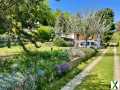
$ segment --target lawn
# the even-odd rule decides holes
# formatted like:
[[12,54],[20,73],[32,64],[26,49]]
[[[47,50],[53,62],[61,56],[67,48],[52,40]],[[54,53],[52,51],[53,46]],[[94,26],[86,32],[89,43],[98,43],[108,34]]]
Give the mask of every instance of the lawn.
[[[12,46],[11,48],[5,47],[0,48],[0,56],[7,56],[16,54],[20,54],[20,53],[24,52],[24,51],[21,46],[15,45],[17,46]],[[70,48],[68,47],[60,47],[54,46],[44,43],[40,45],[42,46],[39,48],[34,47],[34,45],[30,44],[26,45],[29,50],[32,51],[50,51],[52,47],[54,51],[55,50],[59,50],[62,49],[62,50]]]
[[87,76],[83,82],[83,83],[80,84],[82,85],[78,85],[75,90],[110,90],[110,81],[113,80],[113,65],[114,67],[113,63],[114,65],[113,57],[113,53],[112,49],[108,49],[110,50],[105,54],[100,62],[94,69],[90,74],[90,75]]
[[115,42],[119,42],[120,40],[120,32],[115,32],[112,37],[112,40],[111,41]]
[[119,46],[117,48],[118,55],[120,56],[120,32],[116,32],[116,34],[115,32],[112,38],[113,41],[118,42],[119,42]]

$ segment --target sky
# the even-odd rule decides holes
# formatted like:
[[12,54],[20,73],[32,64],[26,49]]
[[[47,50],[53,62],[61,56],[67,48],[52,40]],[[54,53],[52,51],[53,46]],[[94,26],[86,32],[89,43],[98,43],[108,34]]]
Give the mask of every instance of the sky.
[[60,2],[56,2],[56,0],[49,0],[50,7],[54,10],[58,9],[62,11],[66,11],[72,14],[79,13],[77,12],[91,11],[91,10],[93,11],[98,10],[104,8],[109,8],[113,9],[114,15],[115,13],[115,19],[114,17],[115,21],[116,22],[120,21],[120,0],[61,0]]

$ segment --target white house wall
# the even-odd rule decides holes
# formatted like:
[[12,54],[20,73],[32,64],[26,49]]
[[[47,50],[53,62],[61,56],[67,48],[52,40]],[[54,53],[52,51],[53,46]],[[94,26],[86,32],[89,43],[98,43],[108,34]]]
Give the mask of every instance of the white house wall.
[[74,39],[74,35],[75,37],[74,33],[72,33],[65,36],[68,38],[73,39]]
[[[77,40],[75,39],[75,35],[76,34],[72,33],[67,35],[62,35],[62,37],[64,37],[72,39],[77,43],[79,44],[79,47],[84,47],[86,46],[81,46],[81,42],[86,42],[86,40]],[[101,40],[99,34],[97,37],[97,40],[87,40],[87,42],[93,42],[97,45],[93,47],[98,48],[102,47],[101,46]],[[93,45],[89,45],[87,46],[88,48],[92,46]]]

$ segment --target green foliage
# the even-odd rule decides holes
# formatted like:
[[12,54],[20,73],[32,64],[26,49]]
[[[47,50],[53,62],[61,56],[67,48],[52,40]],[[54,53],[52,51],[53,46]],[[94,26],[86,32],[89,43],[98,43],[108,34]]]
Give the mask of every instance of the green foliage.
[[114,20],[114,14],[113,10],[109,8],[104,8],[106,9],[99,10],[97,13],[97,15],[101,17],[103,22],[105,20],[106,20],[106,24],[105,22],[106,26],[107,24],[111,24],[111,26],[110,30],[114,30],[115,29],[113,25],[115,24],[113,24]]
[[[8,40],[8,44],[7,44],[9,48],[11,45],[11,43],[10,38],[11,34],[18,37],[18,41],[19,43],[27,53],[28,52],[30,51],[25,47],[24,40],[29,41],[34,44],[36,48],[40,48],[39,47],[36,42],[36,37],[35,37],[31,35],[27,32],[24,31],[23,28],[28,28],[28,25],[30,30],[35,27],[37,22],[41,23],[39,24],[54,26],[54,16],[51,11],[51,9],[50,9],[48,4],[48,0],[19,0],[21,1],[17,0],[13,0],[9,1],[5,0],[0,2],[0,14],[1,12],[0,19],[0,25],[5,28],[3,29],[8,32],[9,33],[7,33],[9,37]],[[15,28],[15,32],[13,32],[13,28]],[[19,23],[21,25],[16,25]],[[35,35],[37,36],[36,33]]]
[[31,3],[29,2],[28,4],[24,4],[24,3],[20,5],[20,15],[21,13],[20,18],[21,22],[23,22],[24,27],[26,25],[26,21],[30,19],[32,20],[32,22],[40,21],[39,22],[44,25],[49,25],[54,26],[55,19],[50,7],[48,5],[48,1],[46,0],[41,1],[43,0],[39,1],[35,4],[33,5],[31,1]]
[[53,43],[57,46],[66,47],[67,45],[66,41],[63,39],[59,37],[55,37],[57,38],[54,38]]
[[64,33],[64,34],[67,33],[70,28],[69,29],[70,25],[69,19],[67,14],[62,13],[58,12],[58,17],[56,18],[55,29],[56,34],[60,35]]
[[[4,61],[0,62],[0,72],[3,73],[9,73],[17,71],[17,72],[21,72],[25,75],[29,74],[27,75],[29,76],[30,75],[31,78],[35,78],[33,77],[36,76],[38,71],[41,70],[43,70],[44,74],[43,76],[37,76],[37,79],[33,80],[28,77],[26,77],[27,79],[25,83],[29,83],[27,84],[34,83],[34,81],[37,86],[38,90],[40,90],[38,89],[45,90],[43,89],[47,86],[46,85],[50,83],[57,78],[56,75],[55,66],[58,64],[62,64],[68,61],[69,61],[69,55],[66,51],[62,50],[54,50],[52,51],[45,51],[37,52],[25,53],[18,55],[12,58],[10,58]],[[31,88],[27,86],[26,88]],[[29,89],[24,89],[27,90]]]
[[[63,84],[59,84],[61,83],[66,83],[64,79],[66,79],[67,78],[68,80],[78,73],[79,73],[80,70],[74,68],[74,66],[72,66],[73,68],[71,71],[66,73],[65,76],[60,77],[58,76],[57,75],[55,68],[56,65],[68,63],[70,59],[69,53],[71,53],[67,50],[61,50],[63,49],[58,50],[54,50],[50,51],[50,50],[37,52],[25,53],[20,54],[15,56],[11,58],[7,58],[6,60],[2,60],[0,63],[0,72],[3,73],[7,73],[11,74],[13,72],[18,71],[16,72],[21,72],[27,80],[26,79],[25,85],[29,85],[24,87],[28,88],[32,88],[27,86],[32,85],[30,84],[35,83],[35,87],[36,85],[38,89],[39,90],[39,89],[44,90],[49,88],[50,90],[54,90],[53,88],[55,88],[55,90],[58,90],[58,88],[62,86]],[[87,50],[82,50],[86,53],[91,51],[91,53],[93,53],[91,49]],[[81,61],[81,60],[80,58],[76,64],[76,67]],[[86,61],[88,60],[82,60],[82,62]],[[41,74],[39,73],[38,75],[38,72],[41,72]],[[34,78],[36,75],[36,79]],[[57,86],[55,86],[56,84],[57,84]],[[31,80],[34,79],[36,80]],[[39,76],[40,75],[42,76]]]
[[0,34],[4,34],[6,32],[3,27],[0,27]]
[[79,74],[89,63],[93,61],[93,59],[88,59],[95,55],[96,51],[95,53],[94,50],[91,49],[87,50],[84,49],[85,52],[89,52],[89,50],[93,52],[89,53],[88,57],[87,57],[83,59],[79,59],[75,61],[72,61],[76,63],[74,64],[76,65],[72,66],[71,70],[62,77],[59,79],[55,81],[48,85],[47,85],[46,89],[53,90],[58,90],[62,87],[72,79],[76,76],[75,75]]
[[[44,68],[48,69],[46,68],[50,69],[55,67],[51,65],[55,65],[55,64],[64,62],[69,61],[69,55],[67,51],[61,50],[54,50],[52,51],[44,51],[36,52],[32,52],[28,54],[29,53],[25,53],[18,55],[14,56],[16,57],[8,58],[8,60],[2,60],[4,61],[0,62],[0,66],[4,68],[0,68],[0,72],[6,72],[12,70],[10,69],[13,63],[18,64],[19,64],[20,68],[19,66],[19,70],[24,72],[25,71],[30,67],[33,68],[33,67],[29,65],[34,64],[34,62],[38,62],[37,66],[38,65],[40,67],[46,69]],[[47,65],[48,67],[45,66]]]
[[52,27],[43,26],[39,26],[41,27],[37,29],[37,32],[40,40],[43,42],[52,40],[54,38],[55,34]]
[[[81,55],[78,55],[82,58],[69,62],[70,63],[72,68],[76,67],[79,63],[85,62],[90,58],[96,55],[97,53],[97,51],[93,49],[89,48],[88,49],[84,48],[77,48],[78,51],[82,51],[83,52],[85,56],[82,56],[82,52],[81,54],[79,53]],[[76,51],[75,49],[74,53]]]
[[6,42],[0,41],[0,48],[3,47],[7,46],[6,45]]
[[105,43],[109,41],[111,39],[112,35],[112,31],[110,31],[115,29],[114,18],[114,14],[113,10],[109,8],[104,8],[106,9],[103,9],[99,11],[98,11],[96,15],[100,17],[101,17],[103,23],[103,21],[107,22],[103,24],[107,25],[110,24],[110,28],[109,31],[105,32],[104,35],[106,37],[102,38],[104,39],[103,42],[105,42]]

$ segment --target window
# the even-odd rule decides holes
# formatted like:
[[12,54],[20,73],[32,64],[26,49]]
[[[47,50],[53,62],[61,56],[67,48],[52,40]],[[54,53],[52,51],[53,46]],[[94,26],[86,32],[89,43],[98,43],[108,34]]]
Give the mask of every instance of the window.
[[87,42],[86,45],[89,45],[90,43],[91,42]]
[[95,43],[93,42],[91,42],[91,45],[95,45]]
[[96,43],[95,42],[91,42],[91,45],[96,45]]

